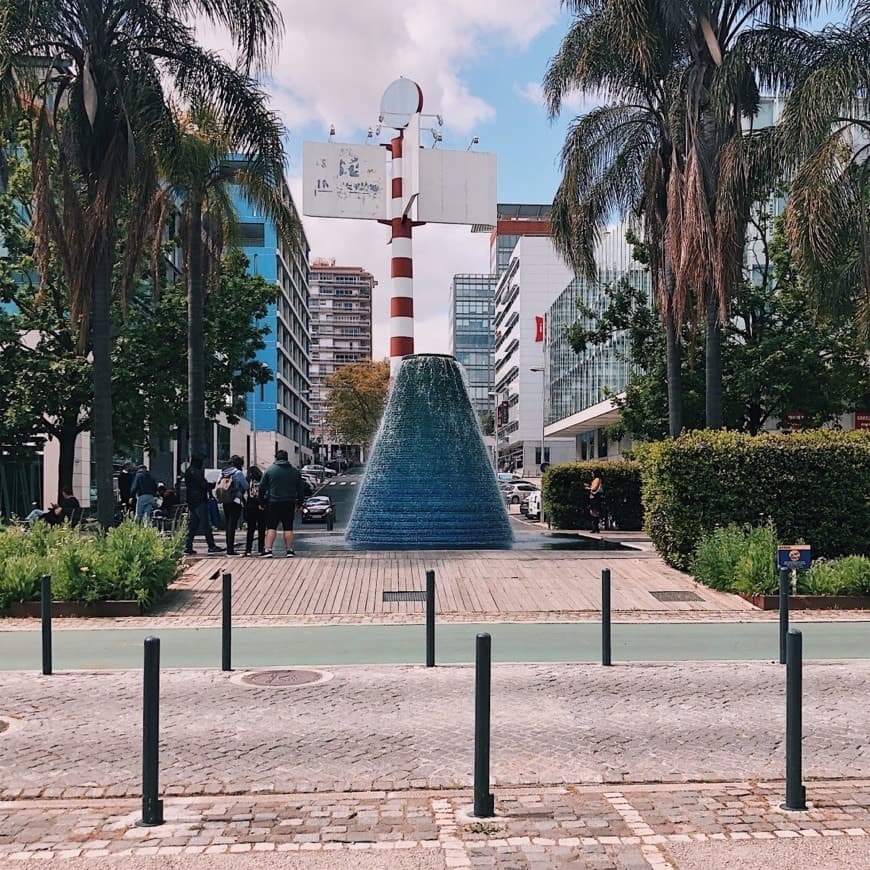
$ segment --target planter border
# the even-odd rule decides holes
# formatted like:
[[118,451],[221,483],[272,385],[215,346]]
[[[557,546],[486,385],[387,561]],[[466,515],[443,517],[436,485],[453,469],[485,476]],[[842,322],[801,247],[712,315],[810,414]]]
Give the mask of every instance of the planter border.
[[[92,602],[70,601],[53,601],[51,607],[51,618],[110,617],[117,617],[140,616],[144,611],[142,605],[136,600],[108,600]],[[0,611],[0,616],[14,618],[39,618],[41,614],[41,602],[37,601],[13,602],[4,610]]]
[[[847,595],[829,596],[797,594],[789,596],[789,610],[870,610],[870,596],[855,596]],[[779,595],[736,593],[749,602],[754,606],[764,611],[779,610]]]

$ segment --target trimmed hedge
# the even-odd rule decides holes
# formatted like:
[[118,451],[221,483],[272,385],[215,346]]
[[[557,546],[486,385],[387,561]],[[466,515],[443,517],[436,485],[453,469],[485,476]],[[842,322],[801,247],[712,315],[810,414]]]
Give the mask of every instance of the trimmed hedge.
[[765,525],[772,521],[781,540],[789,543],[803,541],[811,545],[815,556],[829,557],[852,554],[870,554],[870,432],[844,432],[829,430],[813,430],[800,433],[749,435],[723,431],[695,431],[671,440],[641,446],[637,451],[642,473],[646,529],[659,553],[671,566],[688,570],[698,541],[716,528],[735,523],[739,525]]
[[620,530],[640,530],[643,525],[643,509],[641,501],[641,478],[639,465],[635,462],[619,461],[615,462],[574,462],[551,467],[544,474],[542,488],[544,511],[554,527],[566,529],[592,529],[592,519],[589,513],[589,495],[584,485],[592,482],[596,468],[601,471],[604,490],[605,513]]

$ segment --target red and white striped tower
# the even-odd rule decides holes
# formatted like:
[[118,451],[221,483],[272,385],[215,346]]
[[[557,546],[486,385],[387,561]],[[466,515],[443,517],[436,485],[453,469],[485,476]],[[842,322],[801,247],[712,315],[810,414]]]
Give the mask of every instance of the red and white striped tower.
[[[390,318],[390,350],[391,376],[395,376],[404,356],[414,353],[412,229],[413,223],[409,216],[404,216],[403,199],[403,162],[402,155],[404,139],[403,131],[399,130],[399,135],[391,140],[391,291]],[[418,147],[413,142],[410,147]]]

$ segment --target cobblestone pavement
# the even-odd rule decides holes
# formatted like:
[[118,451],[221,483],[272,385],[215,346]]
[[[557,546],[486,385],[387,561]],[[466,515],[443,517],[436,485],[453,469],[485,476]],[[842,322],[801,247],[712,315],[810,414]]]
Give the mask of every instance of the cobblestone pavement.
[[70,859],[70,867],[86,856],[88,866],[187,867],[208,858],[218,867],[288,866],[278,861],[262,864],[248,863],[258,856],[282,857],[292,866],[307,866],[295,860],[308,855],[315,867],[421,867],[552,868],[619,868],[731,866],[720,859],[742,848],[740,867],[769,867],[771,846],[783,850],[789,841],[799,841],[801,849],[792,849],[791,867],[865,867],[870,865],[870,782],[813,783],[808,811],[795,814],[780,810],[782,783],[740,783],[687,786],[563,787],[540,789],[503,789],[498,792],[494,819],[472,819],[469,793],[421,791],[181,798],[166,800],[165,825],[153,828],[136,827],[140,805],[133,800],[0,802],[0,862],[5,866],[41,866],[45,859]]
[[[231,676],[215,671],[166,671],[161,674],[161,787],[168,796],[467,787],[472,781],[474,668],[382,666],[332,668],[322,684],[283,689],[243,685],[240,672]],[[781,778],[784,771],[784,668],[771,664],[745,662],[626,665],[611,668],[589,665],[496,665],[493,670],[492,769],[494,783],[505,786],[575,783],[672,782]],[[51,676],[18,672],[0,673],[0,716],[12,723],[0,736],[0,798],[122,798],[140,794],[141,674],[130,670],[96,673],[66,672]],[[870,777],[870,662],[807,663],[804,672],[804,771],[809,778]]]

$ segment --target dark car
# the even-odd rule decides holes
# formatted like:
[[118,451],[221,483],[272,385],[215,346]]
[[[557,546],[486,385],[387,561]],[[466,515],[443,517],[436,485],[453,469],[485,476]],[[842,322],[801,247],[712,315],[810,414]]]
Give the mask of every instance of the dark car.
[[301,513],[301,519],[303,523],[308,522],[329,522],[330,518],[334,518],[334,506],[331,498],[327,496],[318,495],[307,498],[303,505]]

